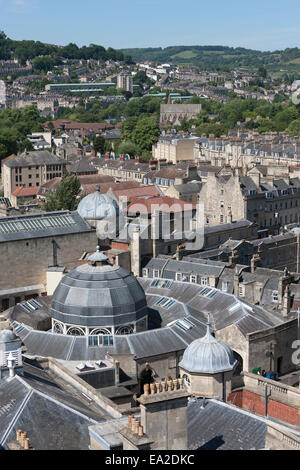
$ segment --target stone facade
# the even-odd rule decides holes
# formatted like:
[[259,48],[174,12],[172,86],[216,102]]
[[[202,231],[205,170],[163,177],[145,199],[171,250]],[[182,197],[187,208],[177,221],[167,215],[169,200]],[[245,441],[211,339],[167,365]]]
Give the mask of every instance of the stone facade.
[[278,233],[280,227],[289,224],[299,222],[300,204],[300,194],[299,189],[300,185],[298,179],[290,180],[274,180],[266,186],[258,173],[243,177],[238,170],[234,170],[222,169],[218,174],[208,173],[207,181],[200,190],[199,201],[204,204],[205,219],[205,223],[211,225],[228,222],[231,220],[237,220],[245,218],[258,224],[261,230],[268,234],[268,230],[272,233]]
[[160,108],[160,124],[164,124],[166,123],[176,125],[180,124],[183,120],[188,121],[192,119],[196,119],[202,108],[202,104],[162,104]]
[[195,138],[176,138],[176,136],[170,137],[160,137],[159,141],[152,147],[152,155],[155,160],[160,160],[162,159],[175,164],[181,161],[194,161],[195,159],[194,154]]
[[15,304],[17,295],[19,302],[26,293],[6,293],[10,289],[14,290],[28,286],[39,285],[44,285],[44,295],[46,292],[48,266],[53,265],[53,247],[52,240],[56,241],[59,247],[58,254],[58,261],[60,265],[70,269],[76,266],[83,252],[89,251],[90,252],[94,251],[97,243],[97,238],[95,232],[91,230],[90,232],[63,235],[50,237],[38,238],[30,238],[22,240],[0,242],[1,271],[6,275],[0,277],[0,308],[3,301],[6,308]]

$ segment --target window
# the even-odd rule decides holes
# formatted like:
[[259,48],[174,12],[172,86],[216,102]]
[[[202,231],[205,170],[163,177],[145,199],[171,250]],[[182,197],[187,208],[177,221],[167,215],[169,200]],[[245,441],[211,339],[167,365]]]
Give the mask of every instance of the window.
[[197,275],[191,275],[190,278],[190,282],[193,283],[197,283]]
[[103,346],[113,346],[113,336],[109,335],[105,335],[104,337],[103,335]]
[[221,201],[220,203],[220,207],[223,208],[224,206],[224,201]]
[[155,278],[159,278],[160,276],[160,271],[158,270],[154,270],[153,273],[153,277]]
[[201,284],[202,286],[206,286],[209,285],[209,278],[207,277],[201,277]]
[[223,215],[220,215],[220,223],[223,223]]
[[239,296],[242,297],[245,295],[244,285],[240,285],[239,288]]
[[189,377],[185,374],[183,377],[184,383],[186,387],[190,387],[191,384],[190,381]]
[[148,277],[148,269],[144,268],[143,271],[143,277]]
[[229,281],[223,281],[222,284],[222,291],[227,292],[229,291],[230,283]]
[[166,302],[168,299],[167,297],[162,297],[154,304],[156,305],[160,305]]
[[272,294],[272,301],[276,303],[278,302],[278,291],[273,291]]
[[181,281],[182,279],[182,274],[180,273],[176,273],[175,277],[176,281]]
[[99,346],[99,336],[89,336],[88,339],[88,346],[91,347],[95,347]]

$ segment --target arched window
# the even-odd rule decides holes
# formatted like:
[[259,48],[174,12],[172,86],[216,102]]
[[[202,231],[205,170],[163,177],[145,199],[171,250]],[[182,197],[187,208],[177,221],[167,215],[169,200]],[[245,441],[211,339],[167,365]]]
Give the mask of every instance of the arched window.
[[96,328],[92,330],[89,333],[89,335],[111,335],[111,330],[106,328]]
[[67,331],[67,335],[78,336],[85,336],[85,334],[84,330],[79,327],[70,327]]
[[57,334],[63,334],[63,325],[59,323],[57,323],[55,322],[53,326],[53,332]]
[[186,387],[190,387],[191,384],[190,381],[189,377],[185,374],[183,376],[183,380]]
[[122,326],[117,329],[115,333],[118,335],[123,335],[132,334],[134,332],[134,328],[131,326]]

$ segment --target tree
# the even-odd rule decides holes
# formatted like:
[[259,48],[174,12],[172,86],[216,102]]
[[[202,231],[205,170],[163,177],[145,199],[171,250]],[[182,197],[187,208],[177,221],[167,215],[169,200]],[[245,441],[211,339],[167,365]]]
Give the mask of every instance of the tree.
[[18,146],[16,140],[13,135],[7,132],[0,134],[0,160],[1,160],[13,154],[17,154],[18,150]]
[[131,140],[132,138],[132,134],[137,124],[138,120],[138,118],[136,117],[130,117],[123,122],[121,128],[121,139],[124,141]]
[[260,66],[257,73],[258,73],[259,76],[263,78],[267,78],[268,73],[265,67],[264,66]]
[[60,210],[66,210],[75,211],[77,207],[80,200],[79,196],[81,189],[81,184],[79,179],[74,175],[65,175],[62,179],[57,188],[55,193],[51,192],[46,192],[46,199],[44,204],[43,209],[48,212]]
[[103,154],[105,151],[105,140],[100,134],[99,136],[95,137],[93,141],[93,144],[95,152],[98,153]]
[[291,122],[289,126],[287,127],[286,132],[294,136],[299,136],[300,134],[300,119],[299,119]]
[[134,156],[138,154],[139,152],[139,150],[137,146],[134,142],[128,141],[124,141],[118,146],[117,151],[120,154],[129,154],[130,156]]
[[145,117],[140,119],[137,124],[133,132],[132,136],[133,142],[135,142],[138,146],[141,151],[149,151],[152,149],[152,145],[157,142],[160,134],[160,130],[159,126],[158,121],[150,117]]

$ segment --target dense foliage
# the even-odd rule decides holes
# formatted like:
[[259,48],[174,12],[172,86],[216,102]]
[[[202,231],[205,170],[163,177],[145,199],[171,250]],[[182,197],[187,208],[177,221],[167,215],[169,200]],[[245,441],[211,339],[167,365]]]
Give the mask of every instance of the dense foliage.
[[28,150],[32,149],[31,143],[25,137],[33,132],[38,132],[43,130],[41,124],[42,120],[36,106],[26,106],[22,111],[18,109],[4,109],[0,114],[0,160],[10,155],[19,151]]
[[48,212],[60,210],[68,210],[73,211],[77,209],[78,204],[80,200],[79,195],[81,191],[81,184],[79,179],[74,175],[65,175],[62,179],[57,188],[55,193],[51,192],[50,191],[46,193],[46,199],[44,204],[43,209]]
[[8,60],[14,58],[20,59],[23,64],[29,59],[34,59],[40,56],[48,56],[47,61],[51,57],[54,62],[54,66],[58,62],[59,58],[74,59],[85,59],[106,60],[111,59],[113,60],[124,61],[129,64],[133,62],[129,55],[125,55],[120,51],[118,51],[110,47],[107,49],[99,45],[92,44],[88,46],[79,47],[75,44],[71,43],[63,47],[41,43],[40,41],[25,40],[21,41],[15,41],[8,38],[4,32],[0,32],[0,60]]
[[199,134],[214,134],[218,137],[227,133],[229,129],[236,127],[242,127],[246,129],[255,129],[259,132],[288,132],[293,135],[299,135],[300,127],[300,107],[295,105],[291,102],[285,103],[275,103],[271,104],[267,103],[263,100],[243,99],[234,98],[225,104],[210,100],[202,102],[202,110],[197,119],[193,120],[189,122],[189,127],[196,126],[195,132]]

